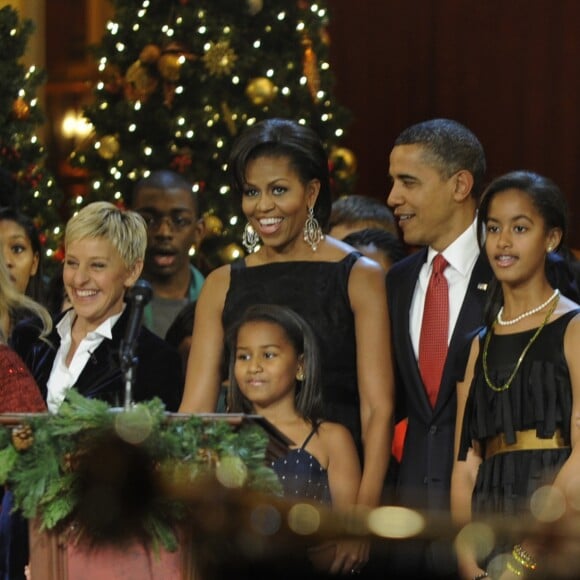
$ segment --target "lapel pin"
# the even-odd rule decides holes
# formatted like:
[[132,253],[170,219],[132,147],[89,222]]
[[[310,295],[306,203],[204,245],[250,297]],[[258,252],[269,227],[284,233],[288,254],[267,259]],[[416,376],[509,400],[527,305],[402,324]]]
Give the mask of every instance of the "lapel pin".
[[487,291],[488,285],[487,283],[478,283],[477,288],[479,290],[483,291]]

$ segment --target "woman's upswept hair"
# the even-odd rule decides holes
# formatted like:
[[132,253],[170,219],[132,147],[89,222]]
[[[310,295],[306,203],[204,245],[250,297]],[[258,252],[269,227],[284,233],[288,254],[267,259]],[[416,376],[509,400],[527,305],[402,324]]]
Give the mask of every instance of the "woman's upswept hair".
[[244,191],[246,170],[249,162],[260,157],[287,157],[304,186],[314,178],[320,182],[320,190],[314,208],[314,213],[322,228],[326,227],[330,216],[332,201],[327,154],[320,139],[313,129],[292,120],[273,118],[259,122],[243,131],[233,144],[228,164],[233,191],[239,199]]
[[[37,316],[42,325],[40,338],[44,338],[49,334],[52,329],[52,321],[48,311],[34,300],[18,291],[11,281],[8,270],[2,258],[0,256],[0,320],[7,318],[10,327],[18,318],[22,319],[26,316]],[[9,338],[0,324],[0,342],[7,343]]]
[[236,380],[234,371],[236,359],[237,342],[240,329],[247,323],[256,322],[267,322],[277,325],[282,329],[298,355],[302,355],[304,360],[304,381],[297,381],[295,403],[299,414],[314,425],[318,424],[322,418],[322,407],[320,385],[320,355],[316,337],[308,323],[299,315],[289,308],[283,306],[263,304],[258,304],[249,307],[244,313],[228,330],[226,334],[227,349],[229,353],[229,376],[230,384],[228,396],[228,408],[230,412],[239,412],[250,413],[254,412],[252,404],[244,397]]
[[127,210],[121,210],[111,203],[107,202],[94,202],[84,207],[67,222],[65,233],[65,249],[73,242],[88,238],[105,238],[109,240],[118,252],[127,268],[132,269],[138,261],[144,259],[147,242],[147,229],[146,224],[142,216],[136,212]]

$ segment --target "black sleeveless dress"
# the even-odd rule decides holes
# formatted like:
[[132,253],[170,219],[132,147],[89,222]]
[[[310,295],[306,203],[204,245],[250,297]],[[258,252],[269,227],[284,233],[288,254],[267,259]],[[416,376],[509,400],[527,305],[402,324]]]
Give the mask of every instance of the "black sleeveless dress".
[[[507,443],[515,442],[514,432],[535,429],[539,438],[551,438],[559,428],[566,445],[570,446],[570,424],[572,408],[572,393],[570,377],[564,354],[564,335],[568,324],[580,309],[565,314],[544,327],[527,353],[510,387],[502,392],[495,392],[487,385],[483,374],[482,355],[485,330],[480,335],[480,354],[476,364],[474,377],[466,405],[459,458],[464,459],[473,439],[479,441],[484,449],[484,440],[504,432]],[[551,482],[570,454],[570,447],[556,449],[500,452],[483,461],[478,471],[472,502],[474,516],[499,514],[511,516],[527,511],[531,494],[541,486]],[[487,358],[489,378],[494,385],[503,385],[512,373],[517,360],[537,329],[506,335],[493,335],[490,341]]]
[[327,471],[314,456],[304,449],[316,431],[317,427],[314,427],[299,449],[292,449],[284,456],[272,461],[271,466],[278,476],[282,485],[285,497],[295,499],[308,499],[327,504],[331,504],[331,498]]
[[222,320],[225,330],[251,305],[265,303],[290,307],[310,324],[317,338],[321,353],[321,381],[324,418],[329,421],[341,423],[351,431],[360,454],[362,449],[357,376],[356,349],[354,318],[348,295],[348,280],[353,265],[362,254],[354,251],[337,262],[306,261],[274,263],[247,268],[244,260],[235,261],[231,266],[231,280],[225,302]]

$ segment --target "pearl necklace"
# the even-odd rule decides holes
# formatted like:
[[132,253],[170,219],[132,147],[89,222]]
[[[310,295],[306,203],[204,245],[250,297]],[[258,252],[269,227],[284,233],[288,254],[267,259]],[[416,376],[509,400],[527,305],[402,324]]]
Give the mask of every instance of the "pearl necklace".
[[535,308],[531,309],[512,319],[508,320],[504,320],[502,317],[503,309],[503,305],[500,309],[497,315],[497,324],[501,326],[507,326],[515,324],[519,322],[525,318],[534,314],[538,313],[551,303],[560,293],[559,289],[555,289],[551,296],[543,303]]
[[[502,385],[498,386],[492,383],[488,370],[487,361],[490,340],[493,333],[493,324],[486,334],[483,351],[482,362],[485,382],[490,389],[499,393],[509,389],[527,353],[538,337],[540,333],[546,325],[556,308],[558,301],[557,299],[551,306],[546,315],[541,325],[535,332],[521,353],[511,374],[506,382]],[[557,291],[550,299],[551,300],[560,293]]]

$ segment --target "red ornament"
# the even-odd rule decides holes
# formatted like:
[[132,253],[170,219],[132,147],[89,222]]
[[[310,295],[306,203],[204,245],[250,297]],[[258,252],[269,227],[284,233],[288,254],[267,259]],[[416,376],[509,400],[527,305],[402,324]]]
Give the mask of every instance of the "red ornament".
[[175,170],[180,173],[184,173],[192,164],[192,158],[188,155],[182,154],[180,155],[176,155],[172,160],[170,164],[171,168]]
[[53,252],[53,257],[55,261],[61,262],[64,260],[65,254],[64,249],[62,246],[55,250],[54,254]]

